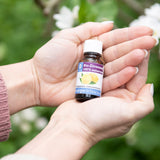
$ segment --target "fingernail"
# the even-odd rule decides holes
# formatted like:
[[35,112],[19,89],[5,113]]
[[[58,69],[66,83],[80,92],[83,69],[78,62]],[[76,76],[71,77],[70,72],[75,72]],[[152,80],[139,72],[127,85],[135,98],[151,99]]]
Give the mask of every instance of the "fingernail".
[[104,21],[100,23],[104,24],[107,24],[114,23],[114,21]]
[[152,37],[154,34],[154,30],[153,29],[149,27],[150,28],[152,32]]
[[159,41],[158,37],[154,36],[151,37],[154,38],[156,41],[155,45],[156,47],[159,43]]
[[145,59],[148,55],[149,51],[145,49],[144,48],[145,56],[144,55]]
[[150,92],[153,97],[154,94],[154,84],[152,83],[150,88]]
[[136,71],[135,73],[136,75],[139,71],[139,68],[137,67],[135,67]]

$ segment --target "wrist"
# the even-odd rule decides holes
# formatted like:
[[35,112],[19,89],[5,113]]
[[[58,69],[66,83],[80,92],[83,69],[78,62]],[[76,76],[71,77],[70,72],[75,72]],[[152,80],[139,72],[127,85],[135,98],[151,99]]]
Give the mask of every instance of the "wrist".
[[35,99],[34,84],[34,80],[32,70],[31,60],[27,60],[29,61],[19,62],[21,63],[12,64],[0,67],[0,71],[2,75],[6,85],[8,94],[8,102],[10,113],[11,114],[15,113],[21,110],[31,106],[35,105]]
[[84,134],[81,130],[80,126],[78,124],[79,122],[76,123],[76,119],[74,122],[68,121],[65,118],[65,123],[63,120],[61,121],[56,122],[56,119],[52,119],[49,123],[46,129],[47,129],[49,133],[49,129],[50,130],[53,136],[52,142],[54,142],[51,144],[55,144],[56,147],[54,149],[55,153],[53,157],[50,159],[69,160],[74,160],[81,159],[85,154],[92,146],[90,142],[90,137],[88,137],[88,134]]
[[41,133],[25,146],[18,151],[17,153],[25,153],[40,156],[45,158],[48,160],[58,159],[59,160],[76,160],[81,159],[84,155],[90,148],[91,147],[87,140],[88,140],[87,137],[80,135],[76,128],[75,128],[71,125],[67,125],[67,123],[65,123],[57,122],[53,120],[51,120],[47,126]]

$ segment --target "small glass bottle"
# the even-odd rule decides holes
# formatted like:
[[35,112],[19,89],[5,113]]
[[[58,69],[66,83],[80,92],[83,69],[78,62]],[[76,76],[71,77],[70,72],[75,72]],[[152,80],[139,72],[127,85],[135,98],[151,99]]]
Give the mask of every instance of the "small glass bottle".
[[75,97],[77,101],[83,102],[90,99],[100,97],[101,95],[102,84],[103,76],[103,63],[101,59],[102,57],[102,42],[98,40],[86,40],[84,44],[84,50],[83,48],[84,55],[84,59],[78,63],[78,69],[76,85]]

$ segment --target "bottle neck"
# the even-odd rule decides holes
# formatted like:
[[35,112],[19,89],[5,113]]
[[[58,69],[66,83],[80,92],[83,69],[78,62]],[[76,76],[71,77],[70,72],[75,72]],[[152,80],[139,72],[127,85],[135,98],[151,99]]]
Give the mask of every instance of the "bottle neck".
[[88,58],[99,59],[101,56],[102,55],[96,52],[85,52],[84,55],[85,58]]
[[104,65],[103,58],[102,60],[102,55],[96,52],[85,52],[84,55],[84,59],[81,61],[85,62],[98,63]]

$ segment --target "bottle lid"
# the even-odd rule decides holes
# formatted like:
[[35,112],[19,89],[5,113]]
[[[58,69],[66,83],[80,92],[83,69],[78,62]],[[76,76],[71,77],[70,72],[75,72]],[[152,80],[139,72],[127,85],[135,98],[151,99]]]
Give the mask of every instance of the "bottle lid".
[[91,40],[86,40],[84,44],[84,48],[83,50],[84,54],[86,52],[95,52],[101,54],[102,54],[102,49],[103,43],[101,41],[97,40],[89,39]]

